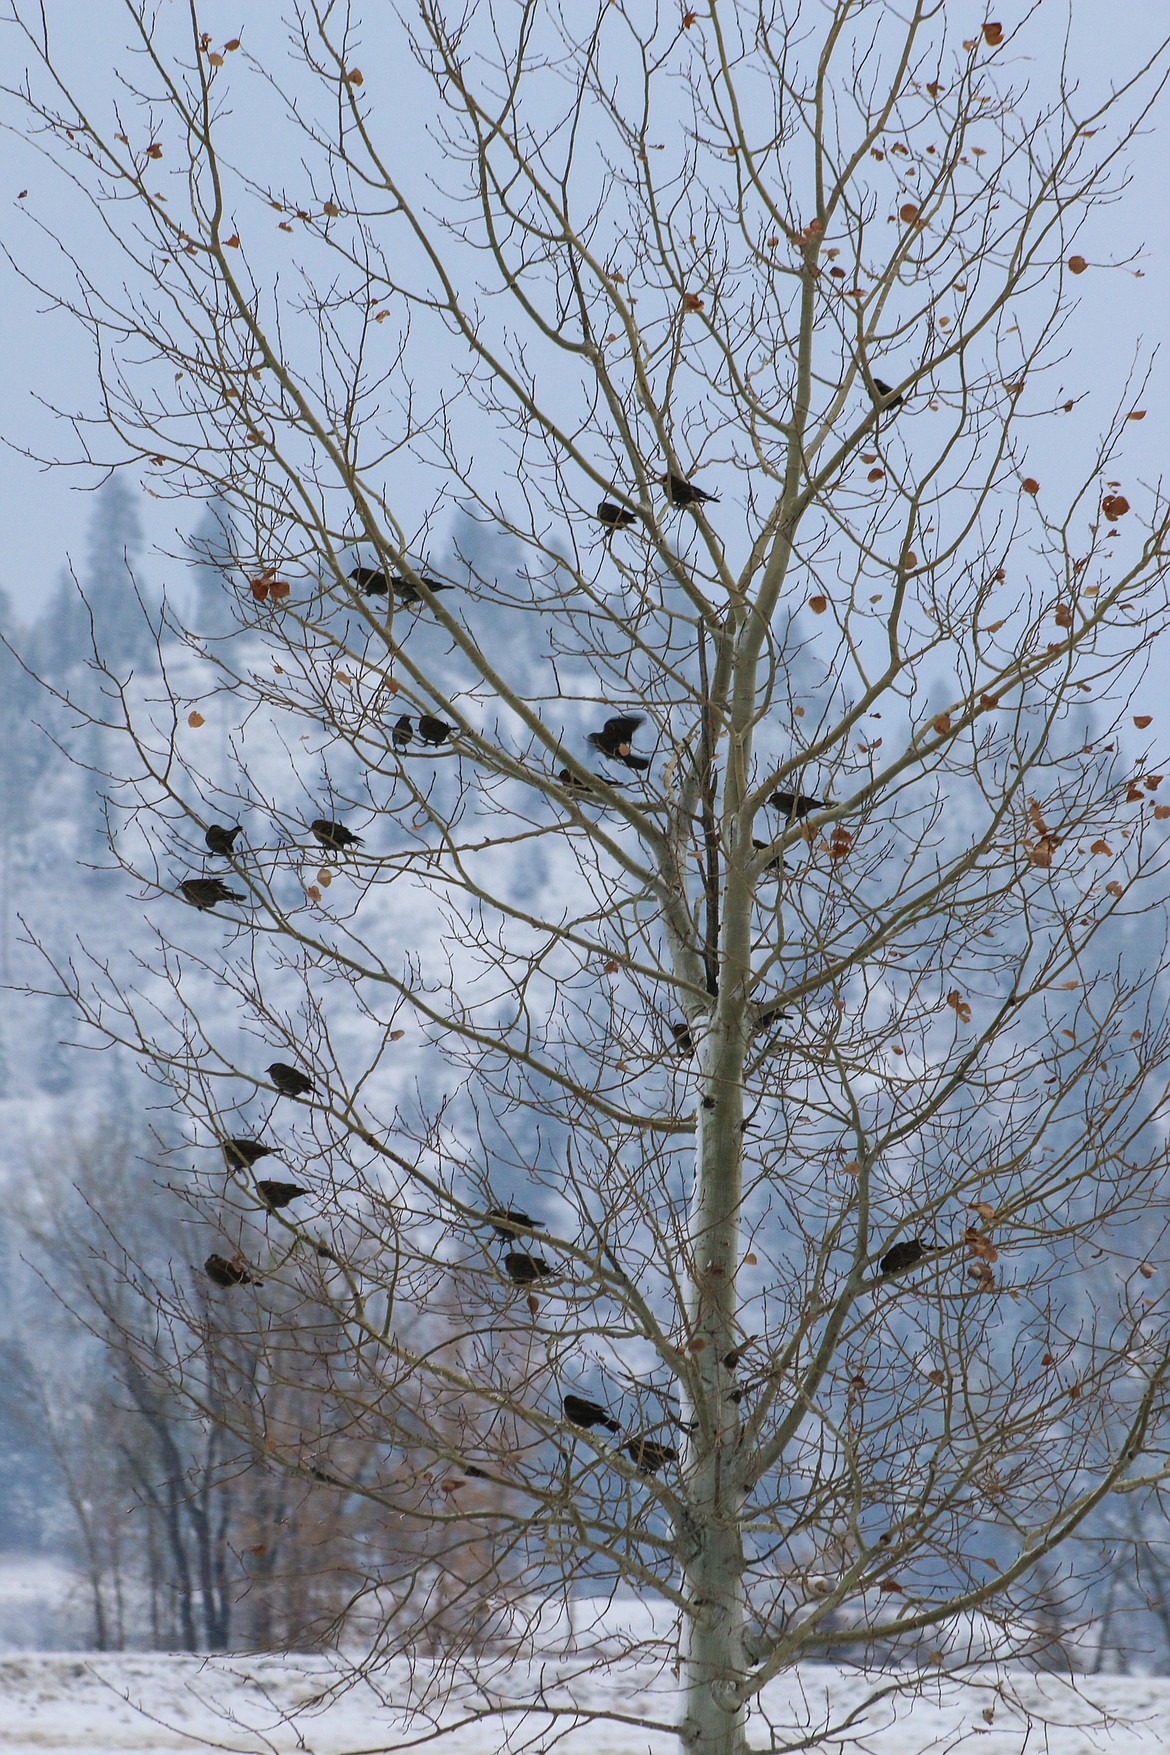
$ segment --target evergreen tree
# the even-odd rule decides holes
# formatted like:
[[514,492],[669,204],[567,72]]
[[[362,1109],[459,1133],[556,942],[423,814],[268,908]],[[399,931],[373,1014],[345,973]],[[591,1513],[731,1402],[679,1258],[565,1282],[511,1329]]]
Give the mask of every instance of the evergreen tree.
[[230,636],[237,629],[231,575],[237,544],[235,527],[228,502],[217,496],[208,501],[189,541],[195,588],[195,599],[190,618],[192,631],[205,638],[217,639]]
[[143,537],[137,509],[127,485],[115,475],[104,484],[96,496],[90,527],[86,565],[82,579],[83,595],[92,613],[104,659],[116,670],[143,662],[153,650],[151,636],[136,590],[141,588],[139,569]]

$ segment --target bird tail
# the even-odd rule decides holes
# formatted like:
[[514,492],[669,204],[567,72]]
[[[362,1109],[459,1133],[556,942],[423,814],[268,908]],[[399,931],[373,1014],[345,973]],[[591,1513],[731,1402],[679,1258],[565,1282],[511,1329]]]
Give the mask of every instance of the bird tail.
[[625,765],[629,768],[636,771],[647,771],[650,767],[652,762],[648,759],[631,754],[621,758]]
[[609,1416],[605,1416],[600,1423],[610,1432],[615,1435],[621,1432],[621,1423]]

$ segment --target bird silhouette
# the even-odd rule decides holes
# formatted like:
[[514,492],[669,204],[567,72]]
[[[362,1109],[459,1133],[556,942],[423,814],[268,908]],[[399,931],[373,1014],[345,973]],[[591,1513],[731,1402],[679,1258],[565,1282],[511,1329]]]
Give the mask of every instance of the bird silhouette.
[[408,715],[401,715],[394,724],[391,734],[393,746],[400,750],[407,748],[413,740],[413,731],[411,719]]
[[519,1209],[493,1207],[487,1211],[487,1218],[497,1236],[505,1240],[513,1239],[525,1230],[533,1231],[546,1228],[543,1223]]
[[[348,575],[365,596],[386,596],[390,590],[405,605],[415,605],[424,601],[414,583],[400,575],[387,576],[383,570],[358,565]],[[423,585],[434,594],[453,587],[422,573],[420,579]]]
[[310,1078],[298,1068],[287,1063],[276,1061],[266,1068],[272,1082],[280,1094],[291,1097],[300,1097],[314,1094],[314,1085]]
[[798,820],[815,810],[830,808],[831,802],[806,795],[780,790],[769,796],[768,804],[782,813],[790,822]]
[[667,489],[672,504],[677,507],[682,507],[709,502],[718,504],[719,496],[702,489],[691,482],[670,472],[666,472],[657,478]]
[[633,755],[631,751],[632,739],[637,730],[644,722],[644,714],[615,715],[606,721],[600,731],[591,732],[586,739],[589,745],[608,759],[619,762],[631,770],[642,771],[648,770],[651,765],[649,759]]
[[677,1460],[677,1450],[671,1446],[652,1439],[639,1436],[628,1441],[623,1448],[634,1463],[639,1473],[644,1476],[652,1476],[668,1462]]
[[670,1025],[672,1040],[672,1051],[682,1057],[693,1054],[695,1045],[692,1031],[688,1023],[684,1021],[677,1021]]
[[924,1259],[927,1254],[933,1252],[934,1246],[917,1237],[894,1244],[880,1259],[879,1266],[882,1275],[886,1276],[897,1273],[915,1265]]
[[599,1425],[616,1435],[621,1429],[621,1423],[614,1419],[603,1406],[589,1399],[571,1393],[564,1396],[562,1406],[565,1417],[572,1425],[584,1429]]
[[264,1205],[271,1211],[282,1209],[295,1200],[307,1194],[309,1190],[294,1183],[280,1180],[258,1179],[255,1187]]
[[610,531],[627,528],[638,521],[639,513],[604,499],[597,507],[596,516],[597,520]]
[[622,789],[626,783],[616,781],[600,775],[593,775],[590,780],[579,777],[566,768],[562,768],[555,776],[561,785],[568,789],[589,793],[596,792],[600,786],[615,789]]
[[261,1278],[253,1273],[248,1266],[237,1260],[229,1260],[216,1253],[211,1253],[203,1263],[205,1272],[215,1285],[225,1288],[263,1284]]
[[872,380],[873,386],[887,411],[893,412],[903,405],[905,398],[903,393],[895,394],[894,389],[875,375]]
[[418,718],[417,727],[418,735],[421,741],[429,745],[438,747],[448,740],[455,728],[439,719],[428,715],[423,715]]
[[510,1251],[504,1257],[504,1266],[509,1278],[516,1286],[527,1286],[551,1276],[554,1271],[543,1258],[518,1251]]
[[222,1140],[221,1145],[228,1168],[232,1170],[248,1169],[261,1159],[270,1155],[274,1155],[277,1149],[265,1144],[261,1141],[244,1137],[235,1137]]
[[329,851],[342,851],[350,845],[361,844],[362,838],[351,831],[342,824],[325,819],[316,819],[310,825],[310,831],[319,843]]
[[246,899],[244,894],[233,889],[221,879],[216,877],[182,879],[178,887],[184,899],[191,905],[201,910],[207,910],[227,902],[242,902]]
[[[782,854],[777,854],[764,866],[761,872],[761,877],[774,876],[778,879],[783,869],[783,858]],[[755,851],[760,852],[767,850],[772,843],[753,837],[752,845]]]
[[241,825],[228,826],[211,823],[205,831],[205,841],[210,854],[229,858],[233,852],[233,845],[236,838],[242,831]]

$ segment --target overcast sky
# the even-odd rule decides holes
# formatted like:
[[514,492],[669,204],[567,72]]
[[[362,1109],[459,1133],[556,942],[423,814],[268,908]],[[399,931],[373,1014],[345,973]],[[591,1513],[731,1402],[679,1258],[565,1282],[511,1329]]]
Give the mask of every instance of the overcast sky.
[[[68,558],[83,559],[93,475],[31,461],[21,450],[58,458],[72,450],[73,441],[41,404],[92,409],[92,344],[70,320],[54,313],[2,261],[4,341],[0,356],[0,502],[5,510],[0,579],[23,617],[34,617]],[[1170,311],[1170,101],[1163,101],[1159,120],[1134,153],[1131,185],[1122,202],[1097,219],[1092,243],[1098,256],[1127,256],[1144,245],[1143,273],[1090,271],[1079,282],[1085,309],[1068,331],[1072,355],[1061,376],[1090,397],[1085,411],[1105,415],[1138,346],[1157,347]],[[1123,75],[1154,46],[1170,22],[1166,0],[1075,0],[1071,25],[1072,62],[1088,91]],[[111,45],[122,39],[121,0],[46,0],[50,19],[62,35],[68,59],[90,79],[113,61]],[[24,125],[17,109],[5,100],[0,148],[0,207],[12,215],[23,190],[26,207],[52,226],[58,186],[34,151],[11,131]],[[1159,354],[1152,386],[1142,399],[1147,409],[1138,471],[1147,482],[1157,478],[1170,454],[1167,378],[1170,360]],[[247,46],[255,51],[264,32],[276,31],[281,11],[274,2],[240,8],[218,0],[202,9],[213,32],[247,29]],[[175,549],[175,531],[188,532],[196,509],[185,503],[153,502],[144,495],[140,506],[150,542],[162,549]],[[998,17],[1008,26],[1027,9],[1014,1],[991,7],[947,0],[959,28],[977,30],[982,18]],[[145,569],[154,585],[175,580],[177,565],[159,555]],[[1054,6],[1044,12],[1050,20],[1053,67],[1063,47],[1060,9]],[[67,217],[68,240],[81,255],[90,241],[71,212]],[[8,223],[3,236],[20,251],[27,251],[26,227]],[[366,0],[379,13],[386,0]],[[4,61],[11,78],[11,53]]]

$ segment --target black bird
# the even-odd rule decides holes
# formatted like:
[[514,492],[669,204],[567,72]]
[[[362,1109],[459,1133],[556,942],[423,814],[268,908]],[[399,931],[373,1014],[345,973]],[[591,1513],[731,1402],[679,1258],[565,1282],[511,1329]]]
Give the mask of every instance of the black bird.
[[[762,868],[761,876],[765,877],[774,875],[778,878],[783,868],[783,858],[782,854],[778,854]],[[772,843],[753,837],[752,845],[755,851],[765,851]]]
[[264,1205],[271,1212],[285,1207],[295,1200],[307,1194],[309,1190],[294,1183],[279,1180],[257,1179],[256,1188]]
[[248,1169],[261,1159],[275,1153],[277,1149],[269,1146],[258,1140],[242,1137],[234,1137],[223,1140],[221,1144],[226,1162],[230,1170]]
[[[371,596],[384,596],[392,589],[395,596],[405,605],[414,605],[423,601],[420,592],[412,582],[400,575],[387,575],[381,570],[358,565],[352,570],[349,576],[363,594]],[[431,592],[436,593],[453,588],[422,573],[420,580]]]
[[619,762],[634,771],[647,771],[651,765],[649,759],[633,755],[631,751],[632,739],[637,730],[644,722],[644,714],[615,715],[607,720],[601,730],[588,734],[587,743],[608,759]]
[[447,741],[456,729],[437,718],[423,714],[418,720],[418,736],[422,742],[437,747]]
[[671,1024],[670,1028],[673,1041],[672,1045],[673,1051],[681,1057],[687,1055],[693,1054],[695,1045],[693,1035],[688,1023],[684,1021],[679,1021]]
[[772,807],[781,812],[790,822],[798,820],[815,810],[830,808],[831,801],[826,801],[806,795],[780,790],[771,795],[767,802]]
[[624,1449],[634,1463],[639,1473],[644,1476],[653,1475],[668,1462],[677,1460],[678,1451],[669,1445],[643,1437],[635,1437],[625,1444]]
[[905,399],[902,393],[895,395],[894,389],[875,375],[872,380],[873,386],[885,407],[891,412],[896,410],[903,405]]
[[544,1223],[517,1209],[493,1207],[487,1211],[487,1218],[497,1236],[505,1240],[513,1239],[526,1229],[532,1231],[545,1228]]
[[324,819],[317,819],[310,824],[310,831],[320,844],[330,851],[343,851],[348,845],[361,844],[362,838],[351,831],[342,824]]
[[530,1285],[551,1276],[554,1271],[541,1256],[534,1256],[518,1251],[510,1251],[504,1257],[504,1266],[510,1280],[518,1286]]
[[267,1071],[274,1085],[280,1094],[291,1097],[299,1097],[314,1094],[314,1086],[310,1078],[297,1067],[277,1061],[267,1067]]
[[596,515],[597,520],[610,531],[627,528],[638,521],[638,513],[608,500],[604,500],[598,504]]
[[719,497],[672,473],[666,472],[657,479],[668,488],[669,498],[674,506],[681,507],[709,502],[718,503]]
[[245,1265],[238,1261],[229,1260],[216,1253],[211,1253],[204,1262],[204,1271],[215,1285],[225,1288],[263,1284],[262,1280]]
[[561,785],[568,789],[586,792],[594,792],[598,785],[621,789],[625,784],[600,775],[592,775],[592,781],[579,778],[567,768],[560,769],[556,776]]
[[569,1423],[583,1429],[589,1429],[598,1424],[616,1435],[621,1429],[621,1423],[614,1419],[603,1406],[591,1400],[571,1393],[563,1397],[562,1404],[563,1412]]
[[915,1265],[936,1247],[924,1242],[919,1237],[894,1244],[882,1257],[879,1264],[880,1272],[884,1276],[900,1272]]
[[411,719],[408,715],[401,715],[394,724],[391,734],[393,746],[399,750],[407,748],[413,740],[413,731]]
[[755,1020],[755,1027],[760,1030],[767,1030],[777,1023],[788,1019],[791,1014],[778,1003],[758,1010]]
[[240,824],[229,827],[224,825],[212,824],[205,830],[205,841],[210,853],[217,856],[230,857],[233,851],[234,840],[243,831]]
[[218,877],[190,878],[180,881],[179,888],[182,896],[189,904],[201,910],[211,909],[220,904],[233,901],[242,902],[246,899],[243,893],[233,889]]

